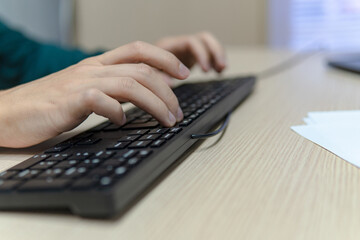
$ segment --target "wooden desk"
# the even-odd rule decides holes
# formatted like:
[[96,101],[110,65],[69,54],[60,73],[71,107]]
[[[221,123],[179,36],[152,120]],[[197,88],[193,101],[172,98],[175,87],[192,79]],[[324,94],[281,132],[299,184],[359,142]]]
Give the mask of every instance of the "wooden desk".
[[[317,55],[282,73],[273,77],[259,81],[255,91],[234,113],[229,126],[221,141],[213,145],[217,138],[207,140],[180,165],[120,219],[113,221],[91,220],[63,214],[12,212],[0,212],[0,239],[34,239],[38,240],[61,239],[127,239],[165,239],[207,239],[358,239],[360,235],[360,170],[291,131],[290,126],[299,124],[308,111],[360,109],[360,77],[355,75],[328,69],[323,62],[323,56]],[[248,72],[258,72],[278,63],[288,57],[290,53],[259,49],[229,48],[230,75]],[[49,145],[61,140],[61,137],[36,147],[23,150],[0,149],[0,170],[4,170]],[[82,130],[99,122],[101,118],[92,116],[79,130]]]

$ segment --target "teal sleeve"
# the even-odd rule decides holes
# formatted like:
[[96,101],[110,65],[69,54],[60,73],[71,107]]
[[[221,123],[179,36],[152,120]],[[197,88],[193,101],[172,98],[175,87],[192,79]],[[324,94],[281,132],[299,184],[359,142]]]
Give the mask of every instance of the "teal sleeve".
[[0,89],[5,89],[24,83],[37,79],[65,68],[78,62],[85,58],[95,55],[102,53],[100,52],[91,54],[75,49],[66,49],[53,45],[40,43],[32,40],[26,37],[22,34],[9,28],[0,21]]

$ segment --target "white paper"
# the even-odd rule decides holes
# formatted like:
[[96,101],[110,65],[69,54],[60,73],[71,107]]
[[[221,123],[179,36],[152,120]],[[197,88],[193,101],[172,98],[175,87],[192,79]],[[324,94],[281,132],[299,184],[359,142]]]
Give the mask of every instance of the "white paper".
[[312,120],[314,123],[319,124],[337,124],[341,125],[348,124],[353,124],[355,125],[360,124],[360,111],[356,110],[357,111],[342,111],[322,112],[309,112],[308,114],[308,118]]
[[352,164],[360,168],[360,111],[336,111],[334,112],[310,112],[304,120],[304,122],[308,125],[294,126],[290,128],[300,135],[317,144],[333,153]]

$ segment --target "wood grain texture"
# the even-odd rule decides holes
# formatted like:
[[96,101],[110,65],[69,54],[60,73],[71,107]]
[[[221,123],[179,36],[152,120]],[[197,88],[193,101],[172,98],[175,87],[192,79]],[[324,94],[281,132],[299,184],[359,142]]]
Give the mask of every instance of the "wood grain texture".
[[[326,68],[323,55],[317,55],[286,71],[271,78],[260,80],[253,94],[234,112],[227,130],[220,141],[215,144],[216,138],[206,140],[162,181],[123,216],[118,220],[106,221],[82,219],[72,215],[47,213],[0,212],[0,229],[1,239],[35,239],[39,240],[58,239],[179,239],[297,239],[358,239],[360,235],[360,170],[291,131],[290,126],[300,124],[303,117],[310,111],[342,110],[359,109],[360,103],[360,77]],[[287,58],[290,53],[260,49],[227,48],[231,65],[227,73],[230,75],[261,71]],[[22,160],[27,155],[44,148],[51,143],[45,143],[29,150],[18,150],[0,149],[0,169],[4,169]],[[102,119],[93,116],[82,126],[80,130],[93,125]],[[194,77],[203,76],[197,72]]]

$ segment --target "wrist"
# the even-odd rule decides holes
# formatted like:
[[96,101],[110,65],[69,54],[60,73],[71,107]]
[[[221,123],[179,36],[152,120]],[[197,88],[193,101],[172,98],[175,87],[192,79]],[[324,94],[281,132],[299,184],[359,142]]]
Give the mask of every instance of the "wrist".
[[8,107],[4,99],[5,92],[7,92],[7,90],[3,90],[1,91],[0,92],[0,146],[5,147],[9,147],[9,130],[11,127],[9,123],[9,115],[10,115]]

